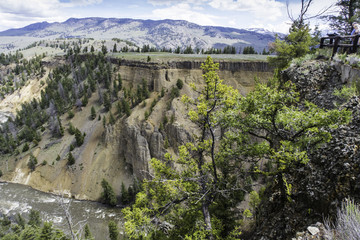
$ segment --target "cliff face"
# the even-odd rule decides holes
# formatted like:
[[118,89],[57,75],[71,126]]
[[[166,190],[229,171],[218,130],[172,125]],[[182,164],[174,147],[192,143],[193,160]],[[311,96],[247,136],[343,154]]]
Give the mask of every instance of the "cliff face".
[[[144,78],[148,83],[149,88],[153,90],[149,98],[137,106],[133,108],[129,117],[124,116],[116,121],[115,125],[108,125],[104,127],[102,121],[89,119],[91,106],[95,106],[99,117],[108,119],[108,113],[104,112],[98,102],[98,94],[93,94],[87,106],[80,110],[74,109],[76,113],[74,118],[70,120],[65,116],[61,117],[62,124],[66,130],[70,122],[82,132],[86,133],[83,145],[71,151],[76,159],[75,165],[68,166],[67,161],[70,145],[75,143],[74,137],[65,131],[65,135],[60,139],[54,139],[48,134],[43,134],[41,143],[31,149],[31,153],[37,158],[38,164],[35,171],[30,171],[27,165],[30,157],[30,152],[21,153],[16,156],[6,156],[6,160],[0,161],[0,168],[4,174],[3,180],[29,185],[37,189],[49,192],[61,193],[80,199],[98,200],[102,191],[101,183],[102,179],[108,180],[115,190],[116,194],[120,194],[122,182],[127,186],[131,184],[137,179],[142,179],[152,173],[149,164],[152,157],[162,158],[165,152],[176,153],[178,146],[192,140],[192,134],[196,129],[187,118],[187,112],[179,97],[172,99],[170,95],[170,90],[175,84],[179,78],[185,83],[179,95],[185,94],[193,95],[189,83],[202,84],[202,78],[201,61],[189,61],[161,63],[124,60],[114,58],[110,60],[116,70],[113,74],[114,79],[120,73],[125,86],[138,87]],[[273,75],[266,62],[228,62],[222,61],[220,65],[219,75],[227,83],[238,89],[243,94],[248,93],[255,85],[255,77],[264,82]],[[159,99],[159,96],[162,89],[166,90],[165,96]],[[155,106],[150,110],[152,102],[157,99]],[[144,116],[145,112],[151,112],[146,120]],[[165,117],[170,120],[161,126]],[[47,63],[48,68],[54,65]],[[116,112],[113,106],[113,113],[115,116]]]
[[[154,90],[160,92],[162,88],[169,89],[179,79],[183,80],[186,83],[193,83],[200,84],[202,81],[202,72],[201,68],[202,61],[172,61],[165,63],[147,62],[134,61],[119,59],[111,59],[112,63],[119,66],[122,78],[133,83],[135,85],[140,84],[142,79],[147,80]],[[267,62],[258,62],[246,61],[242,62],[220,61],[219,64],[219,76],[228,84],[236,88],[243,94],[247,93],[254,87],[254,78],[257,77],[258,79],[263,81],[272,76],[272,69]]]

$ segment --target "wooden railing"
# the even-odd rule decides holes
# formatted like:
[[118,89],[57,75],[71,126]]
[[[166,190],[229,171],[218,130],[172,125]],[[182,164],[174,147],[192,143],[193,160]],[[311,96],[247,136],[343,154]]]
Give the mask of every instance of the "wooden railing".
[[322,37],[320,41],[320,48],[328,47],[332,47],[333,48],[332,57],[334,56],[338,49],[338,48],[342,48],[348,52],[349,53],[356,53],[359,46],[359,39],[360,35],[346,35],[342,36],[338,35],[333,35],[335,36]]

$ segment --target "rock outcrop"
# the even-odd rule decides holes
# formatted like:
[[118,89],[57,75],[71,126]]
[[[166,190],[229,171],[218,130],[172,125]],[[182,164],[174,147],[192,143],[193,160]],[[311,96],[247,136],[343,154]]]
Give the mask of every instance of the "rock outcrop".
[[[309,152],[309,164],[297,164],[286,177],[288,182],[292,184],[291,202],[287,202],[284,206],[279,206],[279,194],[268,188],[269,199],[263,202],[257,221],[256,233],[253,239],[288,239],[294,236],[297,231],[304,231],[307,227],[316,222],[322,222],[327,218],[334,218],[343,198],[350,197],[358,201],[360,200],[360,150],[360,98],[355,96],[339,107],[353,111],[353,120],[348,124],[335,129],[329,130],[333,137],[330,141],[314,151]],[[327,62],[314,61],[305,63],[300,67],[291,67],[284,72],[284,80],[291,80],[300,92],[301,97],[327,109],[333,109],[336,105],[340,105],[344,100],[334,96],[332,91],[345,85],[340,72]],[[301,239],[319,239],[310,237]]]

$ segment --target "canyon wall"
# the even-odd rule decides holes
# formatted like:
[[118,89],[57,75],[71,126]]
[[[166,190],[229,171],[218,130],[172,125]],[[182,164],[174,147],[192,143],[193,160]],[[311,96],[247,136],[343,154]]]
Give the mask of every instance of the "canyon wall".
[[[72,152],[77,162],[71,166],[67,165],[69,146],[74,143],[74,136],[65,131],[65,135],[60,139],[54,139],[48,135],[43,135],[40,143],[31,149],[31,153],[37,158],[38,164],[35,171],[30,171],[27,166],[30,156],[30,152],[20,153],[15,156],[5,156],[0,162],[0,168],[4,174],[3,180],[29,185],[37,189],[48,192],[60,193],[79,199],[99,200],[102,191],[101,182],[105,178],[113,187],[116,194],[120,195],[122,183],[127,186],[152,174],[148,164],[152,157],[162,158],[165,152],[176,153],[178,146],[192,140],[192,133],[198,129],[187,119],[187,112],[179,97],[174,99],[170,98],[170,90],[179,78],[184,82],[184,86],[180,94],[193,95],[189,83],[202,84],[202,78],[201,61],[174,61],[163,63],[136,61],[111,58],[110,60],[115,70],[114,77],[120,72],[124,85],[135,87],[145,79],[153,91],[149,99],[133,108],[130,116],[117,119],[115,124],[103,126],[102,118],[109,119],[109,113],[102,111],[102,106],[98,104],[98,94],[93,94],[88,103],[81,111],[77,110],[74,118],[69,120],[66,114],[60,118],[65,129],[67,129],[70,122],[82,132],[86,134],[84,144],[80,147],[75,148]],[[246,94],[255,86],[255,77],[260,81],[265,81],[272,76],[272,70],[266,62],[239,62],[221,61],[219,74],[221,79],[238,89],[242,94]],[[156,99],[163,88],[168,92],[157,102],[148,118],[144,117],[146,111],[150,112],[151,103]],[[96,120],[89,120],[91,105],[96,107],[98,114]],[[160,124],[165,116],[169,119],[175,119],[161,128]],[[112,113],[116,114],[114,106]]]

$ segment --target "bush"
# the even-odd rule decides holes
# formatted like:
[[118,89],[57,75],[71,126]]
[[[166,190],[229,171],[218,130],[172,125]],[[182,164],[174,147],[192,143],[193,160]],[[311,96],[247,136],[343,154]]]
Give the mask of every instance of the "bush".
[[3,175],[2,171],[0,169],[0,177],[4,176]]
[[178,89],[182,89],[183,87],[183,81],[180,79],[178,79],[176,85]]
[[180,93],[179,88],[175,87],[177,88],[173,87],[171,90],[171,94],[170,95],[172,99],[173,99],[180,96]]
[[330,237],[329,239],[338,239],[355,240],[360,239],[360,210],[358,205],[354,203],[354,201],[349,199],[345,199],[342,203],[341,207],[342,208],[338,209],[336,222],[334,227],[330,226],[332,224],[325,223],[326,230],[325,228],[326,235]]
[[74,135],[76,133],[76,129],[72,124],[70,121],[68,130],[69,134]]
[[74,117],[74,112],[70,110],[68,113],[68,118],[71,119]]
[[22,152],[25,152],[29,150],[29,146],[28,143],[24,143],[26,144],[23,146]]

